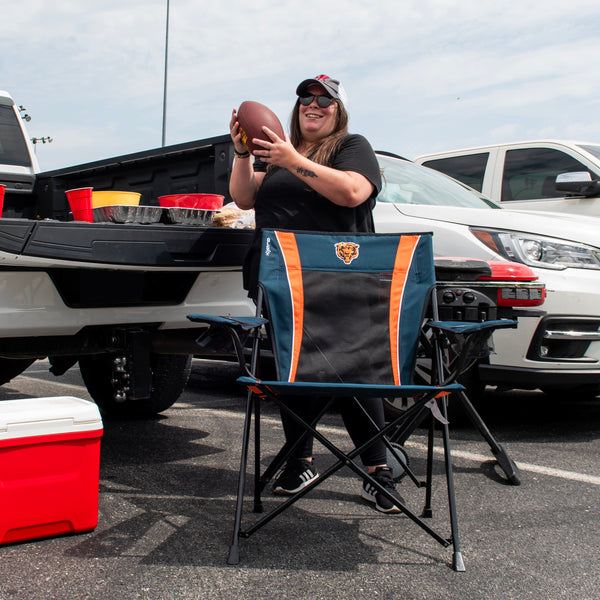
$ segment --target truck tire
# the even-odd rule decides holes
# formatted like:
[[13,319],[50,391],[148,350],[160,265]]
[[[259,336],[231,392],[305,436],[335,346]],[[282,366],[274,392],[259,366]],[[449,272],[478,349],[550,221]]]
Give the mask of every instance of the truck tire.
[[151,354],[152,384],[152,390],[149,398],[132,400],[131,399],[119,400],[115,399],[115,389],[112,382],[115,355],[105,355],[80,357],[79,362],[80,372],[89,393],[104,415],[116,418],[144,418],[156,415],[172,406],[182,393],[190,376],[192,355],[173,355]]
[[27,369],[30,365],[34,363],[36,359],[18,359],[0,358],[0,385],[7,383],[11,380],[19,375]]

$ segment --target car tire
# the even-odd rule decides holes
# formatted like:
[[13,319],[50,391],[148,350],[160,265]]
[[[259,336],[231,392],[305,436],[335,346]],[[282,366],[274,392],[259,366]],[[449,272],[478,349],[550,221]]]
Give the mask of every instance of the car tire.
[[[479,377],[478,368],[478,363],[474,363],[458,377],[458,382],[465,386],[465,392],[471,402],[476,408],[478,403],[483,399],[486,387]],[[412,398],[383,398],[385,416],[389,420],[400,415],[413,405],[414,402]],[[453,401],[450,401],[447,406],[448,419],[454,424],[462,424],[468,420],[468,415],[461,405],[457,398]],[[427,366],[422,364],[420,368],[423,369]]]
[[112,381],[115,355],[105,355],[80,357],[79,366],[82,378],[91,396],[101,411],[105,416],[116,418],[145,418],[153,416],[171,407],[176,401],[184,390],[190,375],[192,355],[174,355],[152,354],[150,359],[152,374],[152,390],[149,398],[132,400],[131,399],[119,400],[115,399],[115,389]]
[[545,386],[540,388],[542,392],[549,396],[562,397],[566,394],[571,398],[576,397],[592,399],[600,395],[600,386],[596,384],[582,384],[582,385],[567,387],[569,386]]
[[18,359],[0,358],[0,385],[7,383],[25,371],[30,366],[34,363],[36,359]]

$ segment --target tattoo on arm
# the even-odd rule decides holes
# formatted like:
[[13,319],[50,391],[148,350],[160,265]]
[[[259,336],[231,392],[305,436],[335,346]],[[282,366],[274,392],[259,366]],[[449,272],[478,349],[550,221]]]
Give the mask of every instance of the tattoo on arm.
[[297,167],[296,171],[299,176],[309,177],[313,177],[314,178],[318,177],[316,173],[313,171],[301,167]]

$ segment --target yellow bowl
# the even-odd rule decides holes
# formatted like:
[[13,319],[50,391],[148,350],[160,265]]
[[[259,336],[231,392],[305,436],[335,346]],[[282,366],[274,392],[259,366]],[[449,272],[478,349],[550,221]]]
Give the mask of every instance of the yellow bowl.
[[136,192],[116,191],[94,191],[92,194],[92,207],[95,208],[104,206],[119,205],[137,206],[140,202],[141,194]]

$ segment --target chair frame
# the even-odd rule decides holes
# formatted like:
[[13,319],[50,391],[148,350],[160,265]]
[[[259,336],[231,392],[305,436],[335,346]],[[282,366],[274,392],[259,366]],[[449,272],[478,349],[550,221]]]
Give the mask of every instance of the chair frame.
[[[263,333],[264,326],[270,329],[269,320],[264,318],[266,291],[259,285],[256,316],[252,318],[235,318],[206,315],[188,315],[189,320],[207,323],[211,326],[198,339],[199,344],[217,330],[221,334],[224,329],[231,336],[243,374],[238,380],[247,387],[247,394],[234,523],[228,561],[232,565],[238,564],[240,559],[240,539],[249,537],[346,465],[363,480],[368,482],[393,503],[410,519],[443,547],[453,546],[452,567],[455,571],[465,571],[465,565],[460,547],[446,400],[450,394],[456,394],[467,413],[487,441],[507,474],[516,474],[516,467],[504,450],[497,443],[468,399],[463,386],[456,382],[461,364],[449,373],[443,359],[442,348],[449,334],[463,336],[467,346],[477,344],[489,337],[495,329],[516,326],[516,321],[504,319],[481,323],[437,322],[436,282],[427,292],[433,318],[426,325],[432,332],[432,380],[426,385],[379,386],[380,396],[416,398],[413,406],[390,421],[363,445],[348,452],[342,451],[316,428],[316,424],[337,397],[356,396],[356,389],[340,389],[332,396],[331,389],[322,395],[329,397],[323,404],[321,412],[311,423],[304,421],[285,403],[285,398],[272,389],[277,382],[261,381],[256,374],[265,337],[274,335],[271,330],[267,336]],[[254,424],[254,513],[263,513],[262,491],[294,449],[286,444],[263,472],[261,461],[261,402],[268,398],[299,424],[338,459],[308,485],[282,502],[243,530],[242,522],[252,424]],[[425,502],[422,514],[418,516],[403,503],[396,499],[369,474],[355,460],[365,448],[381,438],[396,460],[400,460],[393,443],[403,443],[428,417],[429,422],[425,481],[420,480],[406,464],[406,473],[417,486],[425,488]],[[431,527],[425,520],[432,516],[433,455],[436,423],[441,428],[450,526],[450,536],[445,536]],[[247,364],[244,356],[246,343],[250,337],[252,341],[251,365]],[[293,388],[310,387],[310,383],[298,383]],[[373,396],[374,389],[370,385],[368,393]]]

